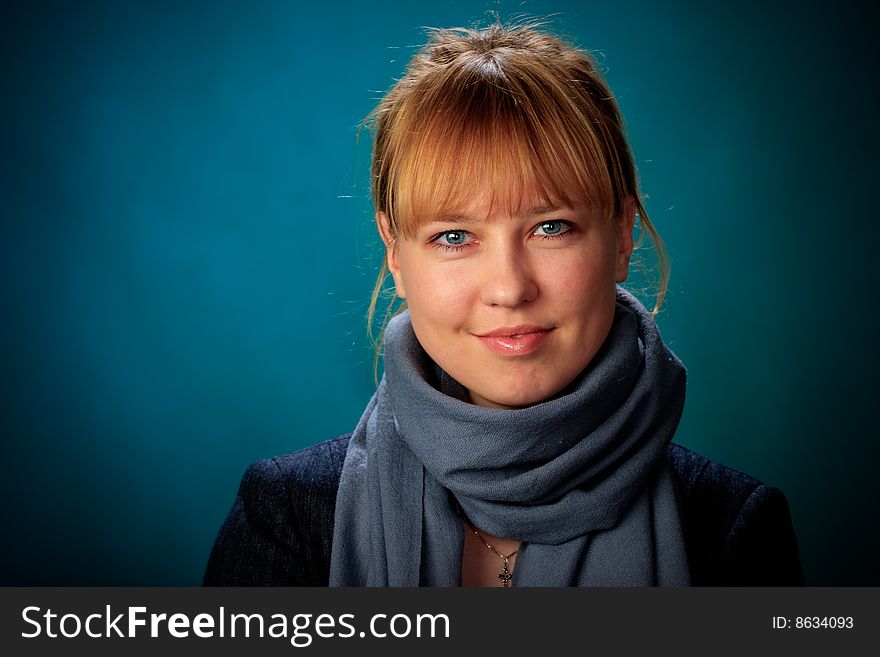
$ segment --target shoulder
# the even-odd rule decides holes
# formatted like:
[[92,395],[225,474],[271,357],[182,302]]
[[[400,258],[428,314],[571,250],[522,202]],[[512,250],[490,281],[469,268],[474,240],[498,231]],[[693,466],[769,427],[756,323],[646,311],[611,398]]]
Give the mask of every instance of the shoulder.
[[715,512],[721,512],[725,520],[728,513],[733,512],[758,488],[764,486],[760,481],[749,475],[711,460],[678,444],[672,443],[667,447],[666,456],[675,473],[680,492],[685,500],[713,506]]
[[243,476],[239,490],[239,496],[255,518],[264,520],[272,526],[283,526],[288,523],[323,518],[335,507],[335,498],[349,437],[345,435],[295,452],[259,461],[249,466]]
[[282,455],[253,464],[244,475],[251,473],[257,481],[266,479],[273,480],[277,478],[282,485],[294,489],[312,489],[318,492],[326,490],[335,494],[345,457],[348,444],[351,434],[345,434],[334,439],[316,444],[292,453]]
[[798,585],[804,582],[787,500],[781,491],[749,475],[710,460],[676,443],[667,447],[667,459],[673,469],[681,496],[686,544],[694,585]]
[[326,585],[337,489],[350,433],[295,452],[256,462],[249,466],[243,475],[235,502],[220,530],[210,555],[204,578],[205,585],[251,586],[268,585]]

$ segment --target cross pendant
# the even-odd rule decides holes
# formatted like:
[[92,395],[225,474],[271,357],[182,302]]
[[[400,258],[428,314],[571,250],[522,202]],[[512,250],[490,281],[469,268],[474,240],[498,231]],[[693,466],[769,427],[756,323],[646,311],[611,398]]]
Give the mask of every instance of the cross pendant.
[[510,587],[510,582],[512,578],[512,575],[507,566],[507,561],[505,560],[504,566],[502,572],[498,576],[502,583],[501,586],[504,587]]

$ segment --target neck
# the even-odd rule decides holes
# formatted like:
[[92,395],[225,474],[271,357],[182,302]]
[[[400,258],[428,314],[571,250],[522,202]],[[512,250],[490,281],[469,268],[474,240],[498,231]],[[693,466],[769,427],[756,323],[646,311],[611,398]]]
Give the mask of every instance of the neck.
[[505,583],[499,575],[504,572],[505,561],[498,553],[507,557],[506,564],[508,576],[513,573],[516,563],[517,553],[521,544],[518,540],[494,536],[474,528],[463,516],[462,521],[464,533],[464,544],[462,553],[461,576],[461,587],[502,587]]

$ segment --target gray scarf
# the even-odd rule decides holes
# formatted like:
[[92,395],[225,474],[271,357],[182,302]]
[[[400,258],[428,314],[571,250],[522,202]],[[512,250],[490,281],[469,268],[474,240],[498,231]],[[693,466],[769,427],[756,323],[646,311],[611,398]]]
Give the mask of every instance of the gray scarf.
[[522,541],[513,573],[513,586],[687,586],[690,581],[673,475],[664,453],[680,420],[685,394],[685,367],[662,342],[652,317],[634,297],[618,286],[615,317],[608,338],[587,368],[557,398],[520,410],[487,409],[468,403],[465,389],[434,364],[419,344],[406,311],[390,321],[385,336],[385,373],[356,428],[347,451],[337,496],[330,576],[330,586],[459,586],[464,535],[458,506],[482,532]]

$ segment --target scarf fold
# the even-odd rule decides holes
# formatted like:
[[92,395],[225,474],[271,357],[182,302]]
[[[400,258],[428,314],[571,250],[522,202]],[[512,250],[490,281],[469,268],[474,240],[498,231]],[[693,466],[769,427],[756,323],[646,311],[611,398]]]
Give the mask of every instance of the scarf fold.
[[651,314],[629,293],[618,286],[615,317],[607,339],[589,365],[558,397],[530,407],[514,410],[489,409],[467,403],[467,391],[429,358],[415,337],[407,311],[391,320],[385,334],[385,373],[358,424],[349,444],[338,489],[331,558],[330,586],[458,586],[464,537],[458,507],[484,533],[522,541],[511,583],[516,586],[688,586],[688,567],[673,474],[664,454],[681,417],[685,393],[685,367],[662,342]]

